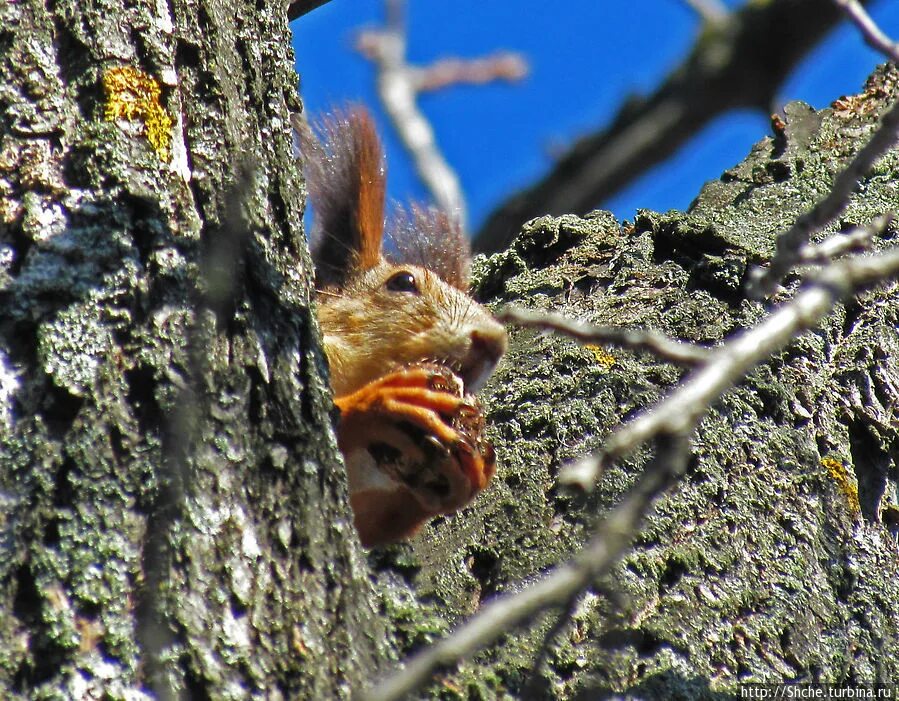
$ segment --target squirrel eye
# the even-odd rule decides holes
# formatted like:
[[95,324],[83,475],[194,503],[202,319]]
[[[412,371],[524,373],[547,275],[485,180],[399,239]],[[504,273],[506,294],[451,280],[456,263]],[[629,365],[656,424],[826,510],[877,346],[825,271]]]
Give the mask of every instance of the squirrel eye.
[[419,289],[415,278],[409,271],[402,271],[392,275],[386,282],[385,285],[388,290],[394,292],[400,292],[419,293]]

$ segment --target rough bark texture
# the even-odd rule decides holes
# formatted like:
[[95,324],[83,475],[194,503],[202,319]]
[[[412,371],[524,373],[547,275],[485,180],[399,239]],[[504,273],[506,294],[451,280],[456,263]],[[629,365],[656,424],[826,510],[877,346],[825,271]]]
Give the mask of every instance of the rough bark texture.
[[[580,602],[536,688],[539,697],[595,699],[613,691],[650,699],[722,698],[741,681],[895,682],[899,677],[899,562],[895,513],[899,475],[899,286],[893,282],[838,308],[823,327],[796,340],[716,405],[693,440],[693,464],[684,482],[660,502],[616,572]],[[774,236],[823,195],[837,171],[872,133],[878,113],[899,96],[899,71],[879,72],[863,94],[820,114],[797,102],[788,107],[786,129],[759,143],[745,161],[707,185],[688,213],[643,213],[623,228],[607,213],[539,219],[529,223],[507,251],[479,263],[480,292],[487,299],[552,309],[604,324],[655,328],[682,339],[714,344],[760,318],[766,306],[744,300],[741,287],[748,263],[767,260],[773,251]],[[579,547],[595,517],[628,490],[648,456],[642,452],[607,472],[592,496],[570,495],[555,484],[560,465],[593,449],[622,421],[648,407],[676,383],[682,371],[652,357],[619,350],[602,351],[529,330],[514,332],[510,351],[485,393],[500,465],[496,483],[466,512],[429,527],[415,542],[390,552],[433,613],[420,637],[473,612],[486,597],[514,590]],[[428,693],[445,698],[519,697],[548,622],[544,619],[450,673]],[[899,202],[899,151],[893,150],[866,178],[841,223],[862,224]],[[895,228],[874,247],[896,245]]]
[[[350,523],[329,420],[324,368],[310,305],[310,274],[300,223],[302,193],[292,156],[287,111],[298,106],[283,6],[175,0],[168,4],[20,0],[0,9],[0,696],[4,698],[304,698],[344,698],[386,669],[385,661],[425,644],[497,592],[511,591],[577,549],[599,512],[631,486],[647,455],[639,454],[610,470],[592,496],[568,495],[554,483],[560,464],[597,446],[623,419],[645,408],[677,382],[681,371],[642,354],[603,352],[532,332],[515,332],[510,353],[485,396],[501,466],[494,486],[466,512],[433,524],[414,542],[361,556]],[[758,371],[717,406],[694,439],[694,464],[686,481],[661,502],[617,572],[581,602],[544,672],[540,694],[548,698],[592,698],[607,689],[649,698],[698,698],[732,690],[737,680],[894,680],[899,677],[899,581],[896,524],[899,290],[894,284],[864,294]],[[742,300],[740,284],[748,263],[771,255],[774,233],[811,205],[872,130],[877,112],[899,92],[893,70],[836,113],[791,106],[787,128],[702,193],[689,214],[645,212],[624,229],[607,214],[535,220],[510,249],[478,265],[483,297],[552,308],[611,324],[652,326],[682,338],[713,343],[759,318],[764,308]],[[520,697],[545,621],[448,673],[426,695],[454,698]],[[865,182],[844,220],[860,223],[897,203],[898,152],[893,152]]]
[[354,533],[348,522],[345,489],[330,425],[327,385],[310,300],[310,269],[302,232],[303,195],[286,114],[298,108],[291,42],[282,3],[212,0],[139,3],[21,0],[0,8],[0,601],[0,695],[4,698],[162,698],[337,698],[367,679],[389,649]]

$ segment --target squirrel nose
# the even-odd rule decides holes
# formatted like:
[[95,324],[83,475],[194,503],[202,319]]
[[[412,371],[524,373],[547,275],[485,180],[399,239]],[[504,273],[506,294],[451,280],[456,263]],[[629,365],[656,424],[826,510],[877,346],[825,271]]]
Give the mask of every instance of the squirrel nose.
[[500,324],[493,322],[490,328],[476,329],[471,332],[469,349],[460,373],[467,393],[476,393],[490,375],[499,360],[505,352],[507,347],[507,338],[505,330]]

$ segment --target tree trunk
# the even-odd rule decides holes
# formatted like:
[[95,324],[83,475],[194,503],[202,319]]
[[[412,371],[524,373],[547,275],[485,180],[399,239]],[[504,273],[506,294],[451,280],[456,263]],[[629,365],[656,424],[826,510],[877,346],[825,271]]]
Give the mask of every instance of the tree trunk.
[[[226,3],[110,4],[21,0],[0,9],[0,340],[0,694],[5,698],[341,698],[367,685],[395,656],[424,646],[496,593],[514,589],[567,557],[589,533],[596,515],[621,497],[647,458],[641,453],[608,471],[592,496],[569,495],[554,484],[559,465],[599,445],[615,426],[668,391],[682,371],[648,356],[586,347],[521,330],[484,398],[500,463],[494,485],[465,512],[433,522],[415,541],[360,556],[330,424],[324,365],[311,306],[310,267],[301,229],[302,197],[286,113],[298,107],[289,38],[282,5]],[[895,282],[841,307],[821,329],[798,340],[724,399],[694,437],[692,471],[675,492],[664,498],[615,574],[582,600],[539,677],[545,698],[593,698],[610,690],[648,698],[694,698],[732,692],[737,681],[899,679],[899,555],[895,541],[899,402],[898,292]],[[785,131],[759,144],[747,160],[706,188],[689,214],[645,212],[623,230],[608,214],[538,220],[528,225],[509,250],[479,264],[482,295],[585,316],[604,324],[651,326],[688,340],[714,342],[761,317],[764,308],[741,298],[746,264],[770,257],[775,233],[810,206],[873,129],[876,115],[899,91],[895,69],[836,112],[791,107]],[[522,695],[547,621],[535,625],[447,674],[426,695],[472,699]],[[899,154],[895,149],[866,181],[844,220],[860,224],[895,204]]]
[[345,488],[330,424],[327,382],[312,309],[310,267],[302,230],[303,197],[287,115],[299,107],[290,37],[282,3],[217,0],[125,3],[21,0],[0,8],[0,295],[0,696],[36,698],[142,698],[328,698],[345,696],[376,668],[390,650],[347,512]]

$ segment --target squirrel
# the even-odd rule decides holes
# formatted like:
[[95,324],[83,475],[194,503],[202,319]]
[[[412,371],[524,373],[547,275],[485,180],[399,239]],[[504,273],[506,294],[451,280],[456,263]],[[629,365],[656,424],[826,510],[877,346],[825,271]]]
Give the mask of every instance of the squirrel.
[[385,165],[380,142],[370,114],[362,107],[353,106],[325,117],[314,129],[296,115],[292,121],[297,132],[315,224],[310,243],[315,272],[317,310],[336,405],[340,414],[336,437],[347,467],[350,502],[359,539],[366,548],[408,539],[433,517],[458,511],[486,487],[496,470],[493,448],[483,437],[484,417],[474,395],[489,376],[508,346],[505,328],[468,294],[470,248],[457,220],[433,207],[414,205],[385,219]]

